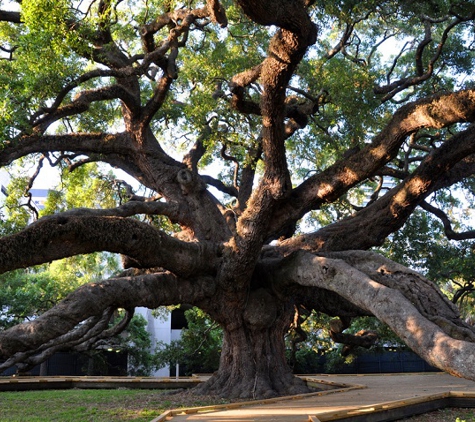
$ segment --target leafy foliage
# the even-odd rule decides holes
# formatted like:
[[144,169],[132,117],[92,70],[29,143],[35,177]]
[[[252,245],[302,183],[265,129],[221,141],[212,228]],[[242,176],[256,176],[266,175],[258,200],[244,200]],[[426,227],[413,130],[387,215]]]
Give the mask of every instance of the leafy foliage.
[[[471,213],[452,211],[465,205],[453,188],[466,194],[471,207],[475,200],[470,156],[473,116],[473,91],[452,92],[474,84],[473,4],[468,1],[435,0],[416,2],[391,0],[359,2],[353,0],[296,2],[276,1],[196,2],[135,0],[75,1],[33,0],[19,4],[20,14],[14,19],[3,13],[0,24],[0,159],[5,166],[20,160],[18,177],[12,178],[0,233],[13,242],[51,222],[88,231],[79,222],[91,224],[88,240],[102,250],[123,251],[127,272],[117,276],[121,283],[144,293],[142,298],[121,298],[129,304],[176,305],[181,301],[204,307],[224,329],[259,332],[259,324],[275,327],[273,311],[277,309],[275,320],[286,324],[294,307],[320,308],[309,296],[317,292],[330,300],[321,310],[332,315],[358,315],[377,314],[371,302],[364,307],[347,297],[350,286],[328,289],[304,284],[299,277],[285,284],[259,273],[273,259],[280,263],[294,259],[298,250],[316,254],[374,247],[438,280],[468,319],[473,290],[472,265],[461,264],[460,257],[472,260],[471,241],[455,243],[442,238],[470,226]],[[44,315],[47,303],[56,303],[73,287],[114,274],[118,264],[110,254],[93,254],[2,276],[1,282],[12,295],[3,297],[6,324]],[[189,327],[180,341],[163,348],[156,357],[161,364],[179,362],[189,368],[210,371],[215,368],[222,333],[203,311],[188,312]],[[46,160],[61,170],[61,184],[52,191],[38,216],[28,194],[33,181],[23,170],[34,161],[33,172]],[[312,334],[305,342],[316,351],[337,350],[325,329],[328,319],[315,313],[304,322]],[[132,187],[120,181],[99,162],[120,168],[137,180]],[[147,353],[136,356],[135,372],[144,374],[157,362]],[[131,327],[144,351],[149,349],[142,320]],[[259,349],[248,343],[244,357],[259,374],[262,359],[248,357]],[[59,239],[49,251],[52,260],[63,256]],[[76,324],[94,324],[91,315],[78,315]],[[349,331],[375,322],[356,319]],[[26,226],[40,215],[51,216],[32,228]],[[420,206],[443,221],[443,227],[427,214],[416,210]],[[262,385],[260,395],[273,395],[273,386]],[[297,358],[296,341],[290,334],[294,362]],[[259,305],[270,321],[258,321]],[[196,248],[196,262],[185,263]],[[206,189],[208,184],[220,191],[216,196]],[[244,337],[252,344],[258,336],[249,335]],[[234,395],[250,395],[248,387]],[[407,310],[413,304],[407,291]],[[383,342],[395,342],[388,333]],[[238,352],[246,346],[228,348]]]
[[204,312],[197,308],[193,308],[184,312],[189,327],[183,329],[180,340],[175,340],[168,344],[161,343],[157,345],[157,350],[154,357],[157,367],[163,367],[169,365],[174,368],[176,363],[178,363],[187,376],[193,373],[210,373],[215,371],[218,367],[222,341],[222,331],[217,324],[212,321]]
[[[3,328],[16,324],[26,319],[34,318],[53,306],[81,285],[103,279],[118,270],[118,261],[113,255],[106,253],[94,253],[92,254],[72,257],[26,270],[20,270],[0,276],[1,291],[0,296],[0,308],[2,312],[0,323]],[[44,204],[44,208],[36,211],[41,215],[53,214],[63,210],[84,206],[95,207],[101,206],[105,207],[114,205],[114,191],[110,189],[113,180],[111,176],[105,178],[98,173],[96,164],[78,168],[77,171],[65,173],[62,179],[62,186],[57,191],[52,185]],[[15,232],[25,227],[36,216],[31,210],[36,206],[29,201],[27,195],[30,182],[29,176],[12,177],[8,190],[9,194],[4,203],[5,215],[2,224],[3,234]],[[25,205],[30,202],[30,207]]]
[[474,246],[472,241],[451,241],[446,238],[443,228],[439,221],[422,212],[415,212],[403,228],[389,239],[384,250],[388,256],[422,272],[430,279],[438,283],[441,288],[458,306],[464,318],[471,322],[474,320],[474,310],[473,305],[475,299],[473,285],[474,266],[473,262]]
[[150,376],[152,371],[156,366],[153,354],[151,350],[152,345],[150,336],[146,329],[147,325],[146,319],[140,315],[134,315],[125,332],[118,336],[118,340],[115,346],[118,350],[127,352],[128,358],[128,374],[134,376]]
[[33,319],[53,306],[81,285],[96,279],[101,274],[92,272],[99,266],[103,266],[99,254],[72,258],[50,264],[49,268],[41,267],[28,271],[20,270],[0,276],[0,327],[4,329],[29,319]]

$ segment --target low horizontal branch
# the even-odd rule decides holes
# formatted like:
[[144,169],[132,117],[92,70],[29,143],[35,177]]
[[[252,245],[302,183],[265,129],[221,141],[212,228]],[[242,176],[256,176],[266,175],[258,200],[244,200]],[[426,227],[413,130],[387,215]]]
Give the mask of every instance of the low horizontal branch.
[[60,343],[64,337],[68,338],[68,333],[80,327],[81,323],[93,317],[99,317],[108,309],[116,309],[120,308],[129,309],[140,306],[155,308],[161,305],[168,305],[192,302],[212,295],[214,291],[214,284],[212,278],[203,277],[192,280],[183,280],[168,272],[125,277],[113,278],[100,282],[83,285],[54,307],[33,320],[13,327],[0,333],[0,356],[9,357],[17,353],[33,351],[48,343],[51,348],[56,342]]
[[0,239],[0,272],[36,265],[75,255],[103,251],[122,254],[131,257],[141,268],[161,267],[183,277],[215,273],[219,254],[218,248],[215,244],[203,242],[197,243],[186,242],[172,237],[149,225],[131,218],[107,217],[88,215],[77,216],[57,214],[40,220],[18,233]]

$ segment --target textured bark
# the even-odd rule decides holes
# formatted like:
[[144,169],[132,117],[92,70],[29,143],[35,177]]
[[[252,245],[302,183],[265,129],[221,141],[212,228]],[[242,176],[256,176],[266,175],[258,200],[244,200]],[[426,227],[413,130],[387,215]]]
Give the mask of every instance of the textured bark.
[[293,302],[288,298],[284,299],[276,297],[268,289],[260,288],[249,293],[243,306],[230,309],[228,313],[218,312],[218,317],[224,329],[224,339],[219,368],[209,381],[197,388],[198,392],[217,394],[224,397],[243,398],[249,397],[256,398],[260,397],[267,398],[285,394],[296,394],[309,391],[304,382],[294,376],[286,360],[284,338],[294,314]]
[[[288,262],[281,266],[282,276],[293,280],[301,285],[316,286],[333,291],[374,315],[389,326],[404,342],[429,363],[453,375],[475,380],[475,334],[472,328],[462,321],[455,306],[439,291],[437,287],[412,271],[370,252],[356,251],[346,253],[342,252],[336,255],[339,259],[319,257],[306,253],[298,253],[292,257],[288,258]],[[399,283],[404,278],[407,289],[401,288]],[[433,309],[438,309],[435,318],[428,318],[427,315],[434,315]]]
[[[214,272],[218,261],[219,251],[214,244],[184,242],[169,236],[147,224],[141,223],[136,220],[113,217],[104,217],[86,216],[89,212],[84,211],[78,216],[65,214],[45,217],[20,233],[3,238],[0,244],[0,271],[3,272],[34,265],[65,257],[98,251],[106,251],[120,253],[127,256],[126,261],[131,267],[165,267],[176,274],[184,277]],[[30,252],[26,258],[22,253],[25,249]]]
[[[375,316],[388,324],[411,348],[432,364],[453,374],[475,379],[475,334],[435,284],[410,270],[364,250],[380,244],[403,225],[418,206],[432,193],[475,175],[475,89],[420,97],[399,107],[369,143],[349,150],[326,168],[319,170],[294,187],[288,160],[288,138],[307,126],[313,117],[318,126],[319,108],[333,99],[323,86],[318,95],[290,86],[306,53],[319,35],[307,9],[316,2],[304,0],[236,0],[237,5],[256,24],[277,27],[269,30],[270,41],[262,63],[251,63],[228,80],[213,79],[216,89],[213,98],[221,101],[245,118],[259,119],[260,126],[242,161],[225,153],[234,138],[213,129],[215,115],[200,123],[194,144],[181,163],[167,153],[154,132],[156,123],[170,112],[164,110],[186,54],[193,54],[194,45],[185,50],[192,30],[204,35],[214,26],[227,26],[226,9],[219,0],[208,0],[198,8],[163,9],[161,15],[141,17],[147,20],[140,28],[128,28],[139,36],[131,52],[111,29],[120,17],[108,2],[99,2],[87,12],[94,14],[94,30],[78,31],[82,47],[75,53],[96,63],[97,68],[66,80],[62,88],[22,122],[27,128],[12,124],[14,136],[0,146],[1,167],[34,153],[55,153],[71,162],[72,157],[86,157],[69,164],[72,171],[84,163],[99,161],[124,170],[152,192],[150,199],[131,195],[129,203],[103,210],[78,209],[43,218],[13,235],[0,238],[0,273],[80,254],[104,250],[122,255],[127,274],[82,287],[50,310],[31,321],[0,332],[0,358],[7,360],[0,369],[18,363],[36,364],[62,347],[86,348],[99,338],[122,330],[136,305],[150,307],[186,303],[201,307],[223,327],[225,335],[219,371],[198,391],[232,397],[269,397],[306,391],[306,386],[293,376],[285,360],[284,337],[300,305],[348,321],[352,316]],[[295,235],[298,221],[307,214],[341,198],[353,187],[377,175],[390,174],[400,179],[399,185],[352,216],[311,233]],[[56,124],[88,113],[98,103],[120,109],[121,119],[108,133],[53,133]],[[200,160],[213,154],[207,143],[223,136],[222,156],[237,166],[232,186],[199,172]],[[412,169],[395,167],[394,162],[413,135],[450,128],[434,149],[425,148]],[[396,81],[374,90],[393,97],[404,86],[416,86],[433,71],[424,67],[424,50],[432,41],[425,36],[416,53],[416,77]],[[457,24],[474,20],[473,4],[465,2],[447,25],[430,65],[437,61],[448,35]],[[375,340],[375,334],[367,331],[351,337],[342,326],[333,324],[334,340],[367,346]],[[340,53],[348,56],[357,22],[347,22],[341,41],[323,57],[328,61]],[[173,223],[173,236],[136,218],[161,216]],[[221,204],[207,189],[207,183],[238,199],[236,203]],[[111,315],[119,308],[128,309],[128,316],[112,330],[107,328]],[[0,21],[21,26],[21,13],[0,11]],[[71,31],[81,28],[82,22],[66,22]],[[429,24],[446,22],[442,19],[422,17]],[[0,47],[12,59],[15,47]],[[205,84],[209,81],[193,81],[193,86]]]
[[[0,369],[7,368],[18,362],[24,361],[32,358],[33,363],[39,363],[38,354],[43,354],[47,357],[45,352],[58,346],[79,345],[83,344],[91,338],[98,335],[106,329],[113,311],[120,308],[132,309],[141,305],[152,309],[162,305],[184,303],[202,299],[213,295],[215,286],[212,278],[197,279],[192,283],[179,279],[171,273],[161,273],[141,275],[134,275],[132,271],[129,276],[119,278],[82,286],[57,305],[32,321],[17,325],[5,331],[0,333],[0,356],[9,357],[6,363],[0,365]],[[99,330],[93,330],[98,326]]]
[[427,156],[416,171],[377,201],[352,216],[325,227],[317,232],[294,237],[279,243],[283,253],[288,253],[293,250],[303,249],[315,251],[324,250],[334,251],[352,249],[367,249],[373,246],[381,245],[388,235],[401,228],[418,205],[443,184],[457,165],[466,157],[470,157],[475,151],[475,126],[471,125],[468,129],[454,136],[451,141]]
[[475,122],[475,90],[467,90],[453,93],[438,95],[411,103],[401,107],[394,115],[383,130],[376,136],[370,144],[342,159],[326,169],[308,178],[291,192],[291,199],[283,204],[276,213],[272,221],[272,232],[278,232],[291,221],[296,221],[311,209],[317,209],[324,204],[333,201],[358,183],[375,175],[378,170],[396,156],[401,146],[410,134],[424,128],[442,128],[458,122]]
[[226,331],[221,355],[219,371],[208,381],[196,389],[197,393],[215,394],[222,397],[241,398],[268,398],[283,395],[291,395],[309,392],[308,388],[302,380],[294,376],[286,360],[285,354],[284,335],[289,326],[284,329],[276,327],[269,327],[263,330],[254,330],[241,327],[231,332]]

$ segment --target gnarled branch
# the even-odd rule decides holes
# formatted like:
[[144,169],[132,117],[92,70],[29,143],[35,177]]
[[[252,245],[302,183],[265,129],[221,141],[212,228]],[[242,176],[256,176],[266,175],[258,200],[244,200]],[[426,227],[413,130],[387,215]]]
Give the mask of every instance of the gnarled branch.
[[[379,135],[375,137],[372,143],[350,156],[338,161],[322,172],[310,177],[297,187],[293,191],[286,203],[281,205],[273,217],[271,230],[278,233],[282,228],[281,224],[287,224],[294,215],[296,221],[312,209],[318,209],[322,204],[333,201],[339,197],[350,188],[362,181],[375,175],[383,165],[395,157],[401,145],[409,135],[422,128],[443,128],[459,122],[475,122],[475,90],[465,90],[455,93],[437,95],[431,98],[416,101],[400,108]],[[473,128],[468,130],[457,138],[463,150],[463,136],[473,137]],[[470,154],[469,149],[465,150],[457,159],[452,154],[452,165]],[[453,137],[446,148],[450,150]]]
[[424,200],[420,205],[423,209],[429,212],[439,218],[443,224],[445,233],[448,239],[455,240],[460,240],[475,239],[475,230],[471,230],[459,233],[455,232],[452,228],[452,225],[447,215],[441,210],[433,206]]
[[[48,216],[39,220],[19,233],[0,239],[0,273],[15,269],[43,263],[70,256],[98,251],[106,251],[124,254],[130,258],[134,266],[147,267],[163,267],[181,276],[186,277],[215,272],[219,252],[217,246],[206,242],[190,243],[176,239],[149,225],[130,218],[94,216],[94,210],[88,210],[89,215],[78,216],[69,214]],[[21,256],[24,250],[30,250],[28,257]],[[150,205],[152,203],[134,204],[139,207]]]
[[[419,43],[416,50],[415,61],[416,75],[412,77],[405,77],[388,84],[385,86],[375,87],[374,91],[378,94],[385,94],[380,101],[384,102],[390,100],[396,95],[409,87],[419,85],[428,80],[433,75],[436,63],[440,57],[447,41],[450,31],[461,23],[473,20],[475,12],[473,11],[466,16],[456,16],[444,30],[440,40],[433,55],[428,62],[424,71],[423,58],[423,54],[427,46],[433,41],[432,36],[432,25],[435,21],[428,17],[422,16],[425,35],[423,39]],[[436,22],[443,22],[445,19]]]
[[[274,270],[278,275],[305,286],[314,286],[330,290],[366,310],[388,325],[405,343],[429,363],[454,375],[475,380],[475,331],[460,319],[457,309],[438,289],[435,285],[411,270],[370,252],[353,251],[333,255],[329,258],[316,256],[305,252],[296,253]],[[411,286],[424,286],[425,299],[421,302],[420,291],[401,287],[399,281],[408,279]],[[410,283],[415,276],[417,282]],[[437,306],[436,313],[431,307]]]
[[[119,308],[131,309],[138,306],[153,308],[167,304],[192,303],[203,299],[214,292],[213,280],[209,278],[196,278],[191,281],[186,281],[179,278],[170,273],[160,273],[120,277],[81,286],[57,305],[33,320],[13,327],[0,333],[0,356],[10,357],[15,355],[16,362],[21,357],[25,358],[59,344],[79,341],[80,343],[102,335],[114,334],[114,328],[111,332],[105,331],[113,310]],[[26,355],[20,356],[21,352]]]

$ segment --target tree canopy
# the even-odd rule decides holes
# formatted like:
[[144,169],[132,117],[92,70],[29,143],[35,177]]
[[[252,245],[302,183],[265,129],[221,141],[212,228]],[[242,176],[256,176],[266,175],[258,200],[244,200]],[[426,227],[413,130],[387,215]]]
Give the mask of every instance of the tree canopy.
[[[120,255],[124,271],[78,287],[63,300],[37,317],[0,332],[0,369],[19,363],[33,365],[57,350],[84,346],[123,330],[137,306],[194,305],[205,312],[224,329],[219,371],[198,390],[236,397],[261,397],[305,391],[306,386],[292,375],[285,361],[284,335],[302,312],[313,310],[335,317],[331,328],[334,338],[347,345],[372,344],[375,333],[345,334],[354,316],[373,316],[384,322],[410,347],[430,363],[455,375],[475,379],[475,332],[436,284],[420,274],[419,260],[414,258],[412,270],[377,253],[379,246],[405,242],[402,229],[413,213],[439,220],[449,241],[465,241],[469,252],[475,232],[469,227],[474,196],[475,146],[474,30],[475,6],[471,1],[436,0],[406,1],[235,0],[179,1],[170,0],[0,1],[0,166],[7,168],[30,159],[41,173],[44,161],[83,182],[69,184],[70,202],[61,199],[42,218],[4,227],[0,241],[0,273],[5,273],[79,255],[106,252]],[[95,180],[110,194],[92,202],[83,175],[92,172]],[[109,322],[117,309],[125,309],[123,320],[111,328]],[[110,175],[110,167],[126,172],[128,179]]]

